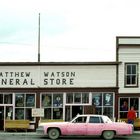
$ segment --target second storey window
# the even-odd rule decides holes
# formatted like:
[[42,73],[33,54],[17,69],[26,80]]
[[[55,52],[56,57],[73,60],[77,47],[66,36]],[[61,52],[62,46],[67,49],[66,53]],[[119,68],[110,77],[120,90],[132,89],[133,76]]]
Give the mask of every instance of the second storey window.
[[126,64],[125,65],[125,86],[127,87],[132,86],[130,87],[134,86],[138,86],[138,63],[128,63]]

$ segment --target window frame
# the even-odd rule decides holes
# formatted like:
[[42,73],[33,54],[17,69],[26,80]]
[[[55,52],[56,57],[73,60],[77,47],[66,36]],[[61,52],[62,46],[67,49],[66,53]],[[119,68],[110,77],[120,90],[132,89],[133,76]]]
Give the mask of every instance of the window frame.
[[[130,88],[135,87],[133,88],[138,87],[139,87],[138,77],[139,77],[138,69],[139,67],[138,63],[125,63],[124,77],[124,86],[125,88],[129,88],[130,86]],[[127,71],[128,66],[131,66],[131,72],[132,70],[132,65],[135,65],[136,67],[136,74],[131,73],[129,74],[128,75]],[[130,76],[131,82],[129,85],[127,82],[127,76]],[[132,76],[136,76],[135,80],[136,80],[134,85],[132,82]]]
[[[16,92],[14,95],[14,119],[17,120],[18,120],[16,117],[16,110],[23,110],[24,115],[23,113],[23,119],[26,120],[27,118],[26,119],[27,115],[26,117],[27,113],[27,110],[31,110],[32,113],[32,108],[36,108],[36,93],[32,92],[31,93],[25,92],[27,93],[23,92]],[[28,95],[34,95],[34,106],[27,106],[26,101],[27,94]],[[23,95],[24,101],[24,105],[22,106],[16,106],[16,96],[19,95]],[[32,120],[29,121],[31,122],[35,122],[35,117],[31,117],[33,116],[30,117],[34,119]]]
[[[115,111],[114,106],[115,100],[115,96],[114,92],[92,92],[92,105],[94,105],[96,112],[97,110],[96,114],[102,115],[108,115],[108,116],[113,119],[114,117],[114,113]],[[108,94],[109,94],[113,97],[110,98],[111,103],[110,101],[110,105],[108,104],[104,104],[105,100],[105,96]],[[95,102],[96,97],[100,97],[98,98],[97,99],[97,100],[100,99],[100,103],[98,102]],[[111,112],[107,112],[109,113],[107,114],[106,114],[105,110],[106,111],[105,109],[112,111],[112,113]],[[109,114],[111,114],[113,115],[111,116],[109,116]],[[97,103],[97,105],[95,104]]]
[[[137,109],[135,107],[136,114],[137,112],[137,116],[139,119],[140,113],[139,108],[140,98],[136,96],[133,97],[119,97],[118,102],[118,118],[127,118],[125,117],[120,117],[123,116],[127,116],[127,114],[129,110],[131,107],[132,106],[133,106],[131,103],[133,99],[137,99],[138,101],[137,106],[138,104]],[[125,101],[127,101],[128,107],[128,109],[124,111],[125,110],[121,110],[122,103],[121,100],[124,102]]]
[[[66,92],[66,101],[65,105],[69,106],[70,105],[82,105],[80,106],[89,105],[92,103],[90,103],[90,99],[91,97],[90,92]],[[80,101],[78,102],[75,101],[75,98],[78,93],[80,96]],[[67,97],[69,96],[70,97],[69,95],[71,95],[71,100],[72,98],[71,102],[67,102],[69,101]],[[85,95],[86,99],[84,97]]]
[[[51,118],[45,118],[48,116],[41,117],[42,120],[54,120],[52,119],[57,120],[62,120],[63,118],[64,106],[63,108],[64,104],[64,96],[63,92],[41,92],[40,97],[40,107],[44,109],[44,112],[46,112],[46,110],[50,110],[50,112],[49,117]],[[42,105],[43,101],[43,97],[42,99],[43,95],[45,97],[46,95],[52,97],[50,98],[51,100],[51,105],[49,106],[43,106],[43,103]],[[56,106],[54,103],[55,103],[55,100],[57,97],[58,96],[61,98],[57,100],[59,100],[61,104]],[[56,115],[61,113],[62,117],[61,115],[61,118],[57,119],[59,118],[53,118],[58,116]]]

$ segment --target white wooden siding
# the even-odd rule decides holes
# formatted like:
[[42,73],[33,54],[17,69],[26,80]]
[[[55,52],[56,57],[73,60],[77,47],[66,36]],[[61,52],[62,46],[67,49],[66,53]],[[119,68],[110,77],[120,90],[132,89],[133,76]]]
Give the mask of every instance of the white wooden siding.
[[[140,62],[140,47],[136,47],[130,46],[132,47],[127,48],[129,47],[123,47],[121,48],[120,46],[119,51],[119,61],[123,63],[119,65],[119,93],[140,93],[140,87],[137,88],[125,88],[124,85],[125,84],[124,81],[124,77],[125,63],[138,63]],[[138,82],[139,82],[138,85],[140,86],[140,75],[139,73]],[[138,67],[139,65],[138,70],[140,70],[140,64],[138,65]]]

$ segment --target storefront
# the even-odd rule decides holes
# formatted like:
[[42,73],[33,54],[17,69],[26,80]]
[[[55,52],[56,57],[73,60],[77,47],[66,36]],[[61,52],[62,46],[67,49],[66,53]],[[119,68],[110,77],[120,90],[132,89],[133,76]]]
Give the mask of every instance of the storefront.
[[[5,119],[18,120],[24,119],[25,120],[30,120],[30,129],[35,130],[38,124],[38,120],[61,120],[66,121],[71,120],[74,116],[78,114],[89,113],[104,114],[108,116],[113,119],[116,115],[116,109],[115,111],[116,103],[116,96],[118,93],[118,87],[116,87],[116,66],[119,64],[115,62],[97,62],[95,63],[0,63],[0,121],[2,125],[0,129],[3,130],[4,128],[4,123]],[[36,108],[44,109],[44,116],[40,117],[34,117],[31,110]]]
[[118,113],[120,119],[121,118],[127,118],[127,116],[128,110],[132,107],[130,106],[134,106],[136,113],[137,118],[139,118],[140,115],[139,108],[140,97],[137,95],[129,96],[131,95],[124,95],[126,96],[122,95],[119,97],[119,106],[118,111],[119,109],[119,115]]

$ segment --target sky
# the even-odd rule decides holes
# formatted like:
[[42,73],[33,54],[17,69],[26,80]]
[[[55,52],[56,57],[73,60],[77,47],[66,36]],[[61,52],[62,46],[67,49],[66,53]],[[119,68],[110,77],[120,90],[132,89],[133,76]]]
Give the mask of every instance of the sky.
[[138,0],[0,0],[0,62],[38,62],[38,18],[40,12],[40,62],[84,62],[111,61],[115,61],[116,57],[116,36],[140,36],[140,1]]

